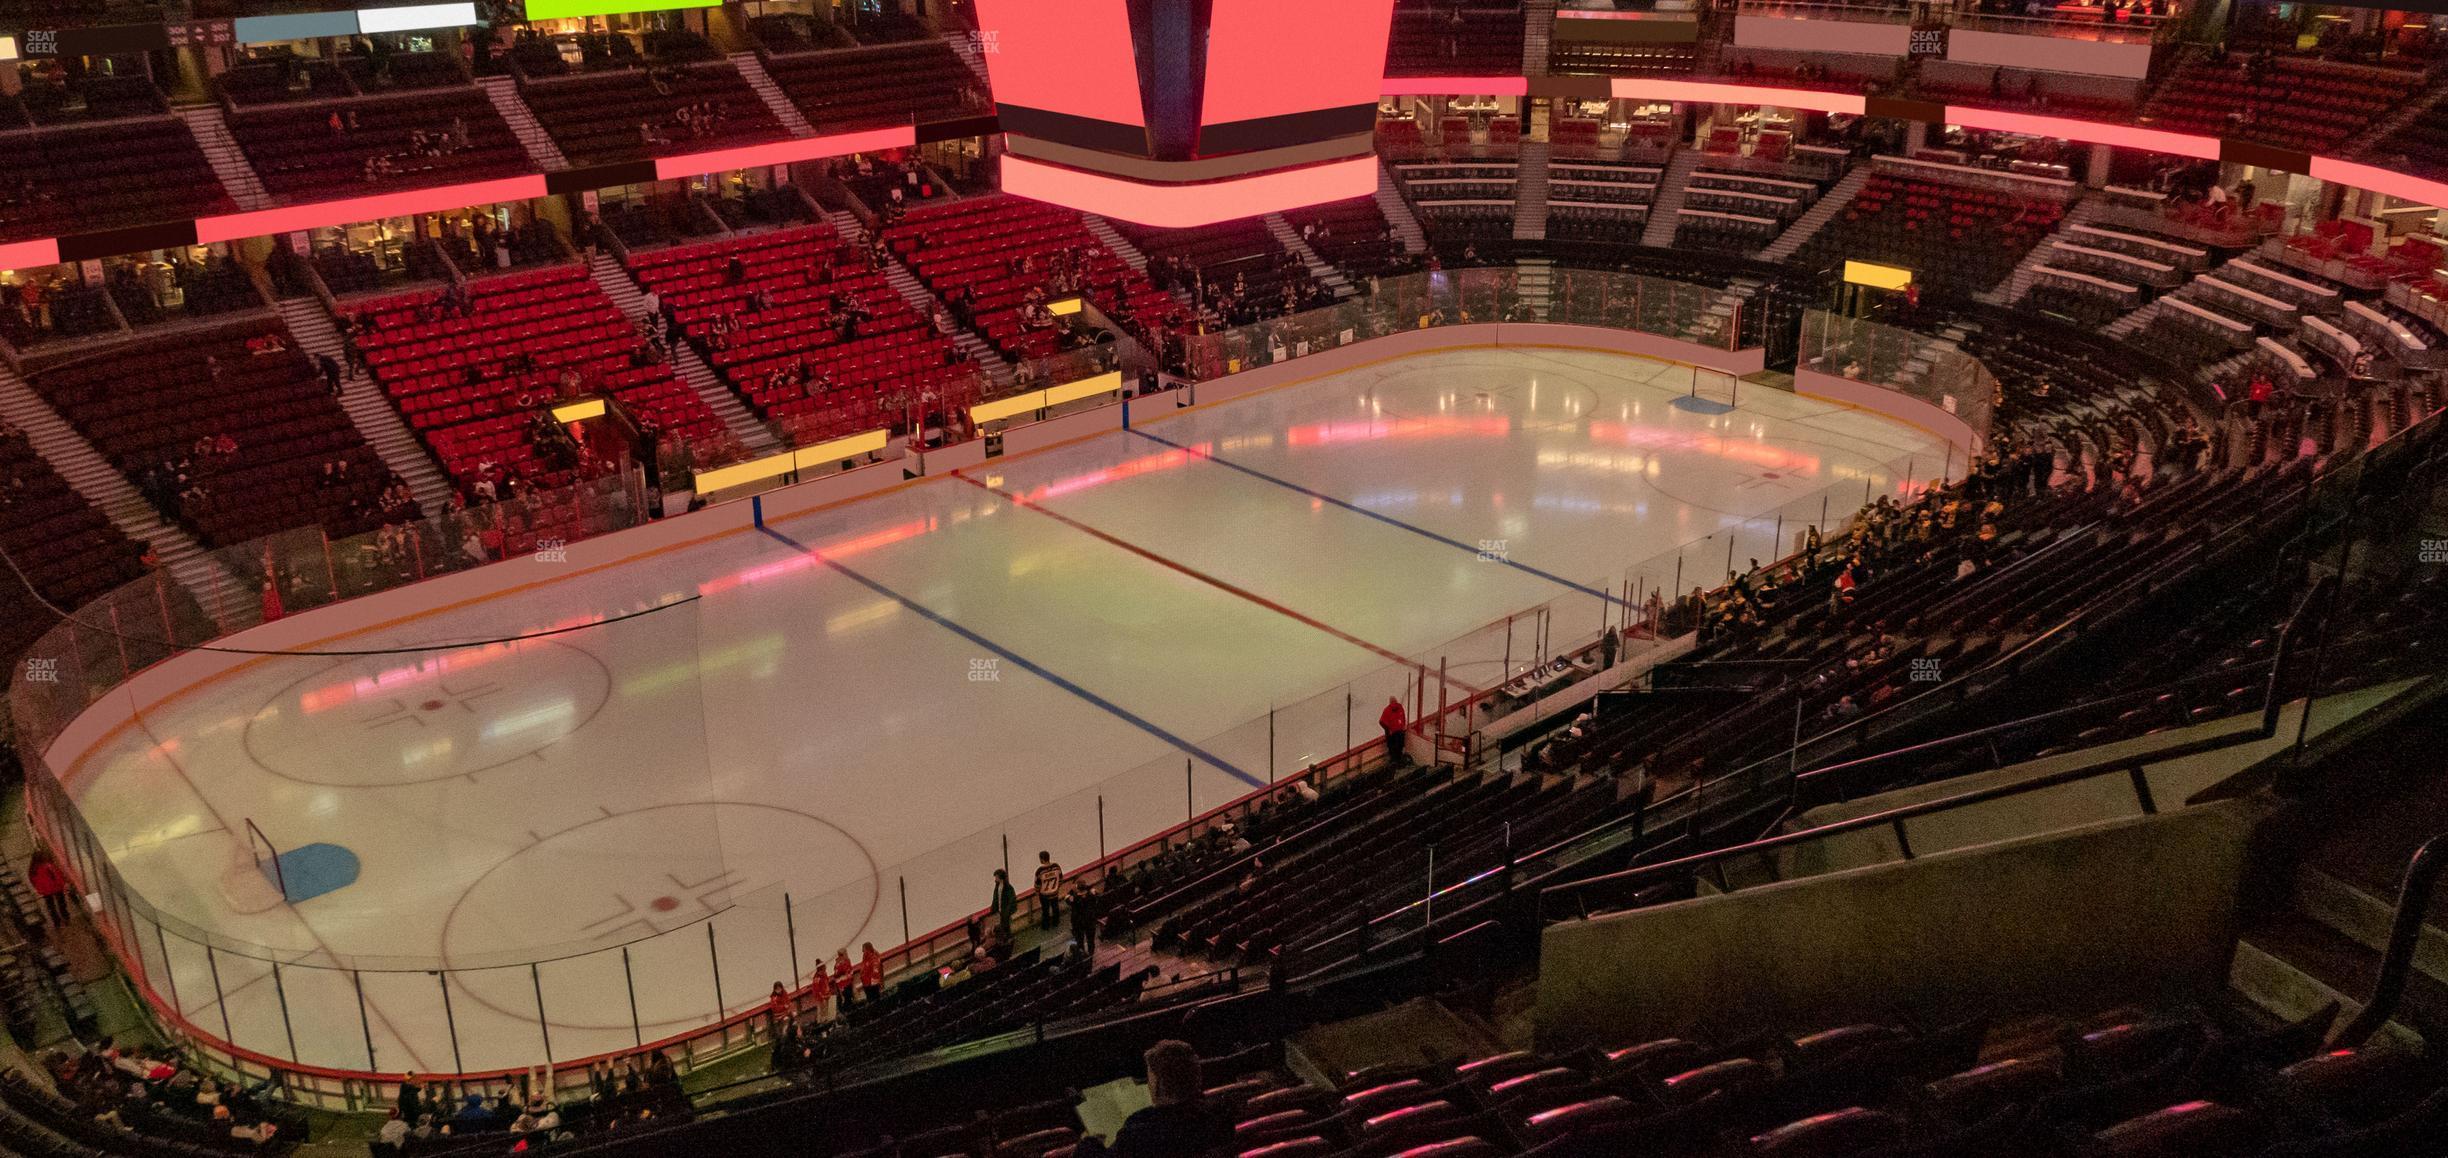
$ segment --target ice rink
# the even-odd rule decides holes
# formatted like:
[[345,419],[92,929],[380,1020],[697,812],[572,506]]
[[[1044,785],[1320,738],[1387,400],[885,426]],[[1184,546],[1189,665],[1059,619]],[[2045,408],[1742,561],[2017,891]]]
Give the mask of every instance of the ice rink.
[[[1405,357],[1207,407],[1139,417],[1138,427],[946,477],[398,624],[348,646],[405,648],[526,633],[665,604],[652,613],[519,644],[377,656],[269,658],[187,691],[92,751],[68,786],[130,885],[176,924],[141,950],[154,987],[200,1029],[262,1053],[345,1069],[474,1071],[623,1049],[760,1005],[772,982],[867,940],[886,948],[983,907],[1005,852],[1024,889],[1039,848],[1078,866],[1369,737],[1383,702],[1441,664],[1456,698],[1551,644],[1580,643],[1682,564],[1684,588],[1721,579],[1727,558],[1771,557],[1807,524],[1934,473],[1948,455],[1933,435],[1866,413],[1746,385],[1731,413],[1689,405],[1690,368],[1599,352],[1484,349]],[[355,881],[296,904],[274,904],[244,873],[249,821],[284,851],[324,843],[359,865]]]

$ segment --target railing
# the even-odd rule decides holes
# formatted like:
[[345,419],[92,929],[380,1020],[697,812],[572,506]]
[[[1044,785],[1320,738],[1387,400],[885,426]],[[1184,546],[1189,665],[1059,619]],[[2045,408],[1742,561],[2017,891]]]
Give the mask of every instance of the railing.
[[[1512,614],[1200,742],[1272,780],[1247,793],[1191,759],[1163,758],[897,865],[882,866],[857,898],[769,889],[721,898],[705,916],[625,944],[580,943],[495,956],[343,955],[306,943],[264,944],[156,907],[90,826],[48,752],[68,723],[162,661],[279,616],[515,555],[553,562],[571,541],[644,521],[647,497],[636,474],[567,496],[538,496],[333,544],[310,530],[226,551],[228,582],[198,605],[160,575],[93,605],[37,645],[39,679],[20,678],[11,701],[29,768],[29,815],[83,892],[97,897],[96,925],[169,1035],[210,1068],[312,1104],[353,1109],[380,1098],[412,1051],[424,1072],[448,1070],[472,1081],[515,1076],[540,1057],[574,1087],[591,1061],[648,1050],[669,1052],[688,1065],[748,1047],[772,979],[799,977],[833,946],[810,928],[843,904],[903,913],[902,943],[884,957],[892,976],[935,968],[967,952],[965,895],[1008,845],[1054,848],[1079,876],[1142,863],[1304,781],[1324,782],[1374,758],[1375,713],[1389,695],[1402,698],[1431,742],[1468,735],[1480,714],[1534,705],[1540,691],[1508,692],[1511,677],[1587,650],[1602,632],[1627,632],[1635,652],[1657,633],[1656,610],[1691,577],[1717,575],[1747,555],[1773,556],[1809,525],[1826,530],[1879,492],[1908,493],[1909,463],[1873,468],[1659,555],[1591,576],[1563,598]],[[602,641],[667,635],[674,651],[720,665],[742,657],[698,647],[692,599],[579,610],[548,625],[531,622],[489,641],[421,640],[371,649],[400,655],[386,670],[359,673],[372,687],[536,646],[549,633],[591,632]],[[1716,292],[1655,280],[1591,274],[1587,317],[1690,331]],[[1476,293],[1497,294],[1506,270],[1421,276],[1362,308],[1390,321],[1427,302],[1460,306]],[[244,661],[336,672],[355,652],[269,650]],[[1175,820],[1152,837],[1108,848],[1105,813],[1134,833],[1168,809]],[[1041,378],[1103,366],[1105,351],[1070,351],[1038,369]],[[314,839],[265,818],[270,838],[291,849]],[[631,983],[632,962],[657,970],[653,987]],[[922,897],[931,880],[959,881]]]
[[[1413,273],[1379,280],[1375,293],[1246,326],[1186,337],[1171,368],[1186,377],[1203,381],[1401,331],[1465,324],[1532,320],[1519,290],[1517,270],[1508,266]],[[1732,352],[1738,345],[1740,317],[1737,301],[1723,290],[1639,275],[1559,268],[1553,271],[1546,321],[1610,328],[1666,337],[1708,349]]]
[[2395,1015],[2407,984],[2440,878],[2448,869],[2448,832],[2431,838],[2418,848],[2407,864],[2401,883],[2388,941],[2369,998],[2354,1019],[2336,1035],[2333,1045],[2361,1046]]
[[1964,421],[1980,439],[1989,435],[1998,384],[1982,362],[1946,341],[1894,326],[1816,309],[1804,313],[1798,367],[1880,387],[1928,404]]
[[[2130,754],[2089,762],[2072,769],[1880,812],[1543,889],[1540,902],[1542,923],[1590,918],[1640,905],[1640,895],[1661,885],[1697,878],[1704,871],[1715,870],[1723,883],[1723,865],[1736,858],[1755,857],[1866,830],[1887,829],[1895,836],[1902,859],[1916,859],[1904,823],[1920,817],[2115,775],[2128,777],[2140,812],[2155,815],[2159,809],[2148,786],[2147,765],[2191,757],[2268,738],[2256,729],[2227,732],[2141,754]],[[1573,912],[1557,917],[1568,897]]]
[[2135,23],[2069,15],[2045,16],[2017,16],[1958,11],[1947,5],[1928,3],[1875,3],[1853,4],[1807,0],[1743,0],[1739,14],[1783,19],[1939,26],[2007,34],[2116,43],[2164,43],[2175,37],[2179,22],[2173,18],[2147,18]]

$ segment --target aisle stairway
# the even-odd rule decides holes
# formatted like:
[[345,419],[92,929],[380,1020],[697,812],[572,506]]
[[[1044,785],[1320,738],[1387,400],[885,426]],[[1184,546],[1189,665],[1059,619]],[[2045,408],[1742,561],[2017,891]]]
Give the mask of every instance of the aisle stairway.
[[1378,161],[1378,186],[1375,199],[1393,234],[1402,244],[1406,252],[1414,255],[1426,252],[1428,247],[1424,232],[1403,195],[1386,161],[1381,156]]
[[1148,265],[1146,255],[1101,216],[1083,213],[1082,218],[1085,225],[1098,240],[1135,270],[1144,274]]
[[1648,212],[1641,239],[1642,245],[1663,248],[1672,246],[1680,222],[1680,211],[1684,204],[1690,175],[1706,156],[1695,149],[1679,148],[1660,178],[1658,192]]
[[1515,240],[1543,240],[1546,236],[1549,211],[1550,146],[1547,142],[1524,139],[1518,146],[1515,223]]
[[1548,75],[1551,39],[1556,19],[1557,0],[1528,0],[1523,6],[1525,22],[1523,49],[1524,76]]
[[785,128],[795,137],[807,137],[816,135],[815,129],[782,91],[763,67],[759,58],[753,52],[734,52],[727,57],[743,78]]
[[222,185],[242,210],[254,210],[269,207],[273,202],[251,163],[229,133],[221,106],[217,103],[178,107],[174,112],[186,123]]
[[[2448,830],[2448,779],[2420,757],[2393,761],[2385,752],[2348,750],[2326,762],[2333,768],[2350,759],[2362,769],[2378,768],[2399,780],[2395,789],[2347,808],[2299,862],[2285,904],[2259,916],[2242,936],[2231,971],[2230,984],[2274,1016],[2300,1018],[2333,1001],[2342,1006],[2341,1024],[2358,1014],[2371,993],[2398,904],[2398,887],[2413,850]],[[2448,889],[2436,893],[2419,930],[2404,998],[2380,1033],[2383,1040],[2448,1043]],[[2389,745],[2416,752],[2438,739],[2438,727],[2422,722],[2412,736],[2376,734],[2364,746]]]
[[1789,258],[1848,206],[1871,178],[1872,166],[1866,162],[1854,166],[1780,236],[1757,255],[1762,261],[1781,262]]
[[242,594],[230,573],[189,533],[166,520],[120,472],[6,363],[0,361],[0,418],[25,433],[33,447],[73,489],[96,507],[130,540],[150,545],[164,567],[218,623],[237,628],[252,623],[252,592]]
[[514,79],[506,76],[486,76],[477,80],[490,101],[509,126],[532,160],[542,169],[550,171],[568,168],[569,163],[549,134],[544,131],[520,96]]
[[[968,327],[955,327],[951,337],[955,345],[1000,389],[1008,389],[1014,382],[1013,370],[1002,354],[980,335]],[[889,258],[884,270],[887,281],[919,317],[932,320],[941,303],[896,253]],[[826,213],[827,221],[846,239],[859,239],[865,235],[857,219],[846,210],[831,210]]]
[[1280,213],[1267,214],[1263,220],[1274,239],[1289,252],[1299,257],[1312,278],[1325,287],[1337,301],[1357,295],[1357,289],[1341,270],[1325,260]]
[[[344,382],[340,398],[341,408],[388,468],[410,484],[422,512],[431,517],[446,509],[452,486],[423,444],[416,438],[384,391],[370,374]],[[321,303],[311,296],[280,300],[276,305],[291,336],[312,357],[328,356],[346,365],[344,342]]]
[[2032,248],[2001,285],[1990,290],[1974,295],[1976,299],[1992,305],[2011,305],[2021,301],[2038,279],[2037,268],[2049,263],[2054,253],[2054,241],[2067,237],[2073,226],[2094,220],[2105,212],[2105,199],[2100,197],[2080,196],[2068,209],[2055,231]]
[[[680,378],[688,383],[734,436],[753,453],[761,455],[787,449],[770,428],[755,418],[736,393],[684,339],[671,344],[669,361]],[[622,264],[607,251],[598,251],[587,263],[591,277],[625,317],[635,320],[647,314],[641,289]]]
[[1553,282],[1553,263],[1550,258],[1526,258],[1518,263],[1516,286],[1520,302],[1530,318],[1544,321],[1549,315],[1552,300]]

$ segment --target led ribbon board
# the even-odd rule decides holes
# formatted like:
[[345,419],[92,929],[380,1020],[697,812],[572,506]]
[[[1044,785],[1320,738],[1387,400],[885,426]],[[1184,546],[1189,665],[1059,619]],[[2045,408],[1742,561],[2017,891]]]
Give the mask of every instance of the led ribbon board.
[[1372,159],[1374,117],[1395,0],[980,0],[976,44],[990,74],[999,122],[1007,138],[1006,192],[1148,225],[1182,227],[1248,217],[1374,192],[1374,175],[1362,186],[1350,162]]

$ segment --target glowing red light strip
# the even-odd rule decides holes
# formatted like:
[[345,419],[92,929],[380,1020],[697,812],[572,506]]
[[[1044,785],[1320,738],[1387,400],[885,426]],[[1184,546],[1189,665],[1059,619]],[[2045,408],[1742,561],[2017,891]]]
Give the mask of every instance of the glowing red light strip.
[[2214,161],[2220,157],[2219,139],[2150,129],[1983,108],[1948,105],[1944,109],[1948,123],[1974,128],[2056,138],[2087,143],[2099,143]]
[[12,243],[0,244],[0,269],[19,269],[56,264],[60,261],[57,241],[53,239],[40,239]]
[[1187,185],[1154,185],[1045,164],[1010,154],[1003,159],[1002,186],[1006,193],[1153,227],[1180,228],[1198,226],[1350,198],[1373,195],[1377,187],[1377,159],[1373,154],[1299,169],[1274,171],[1225,181]]
[[198,219],[195,224],[199,244],[203,244],[454,209],[462,207],[541,198],[547,194],[546,178],[539,174],[488,181],[448,185],[303,205],[258,210]]
[[2448,207],[2448,183],[2428,180],[2367,165],[2324,157],[2313,157],[2310,164],[2310,176],[2392,196],[2424,205]]
[[915,126],[899,126],[887,128],[822,136],[658,158],[655,163],[657,178],[668,180],[704,174],[914,146],[917,140]]
[[1859,115],[1866,112],[1867,99],[1859,94],[1631,77],[1613,79],[1611,89],[1615,98],[1690,103],[1721,103],[1786,107]]

